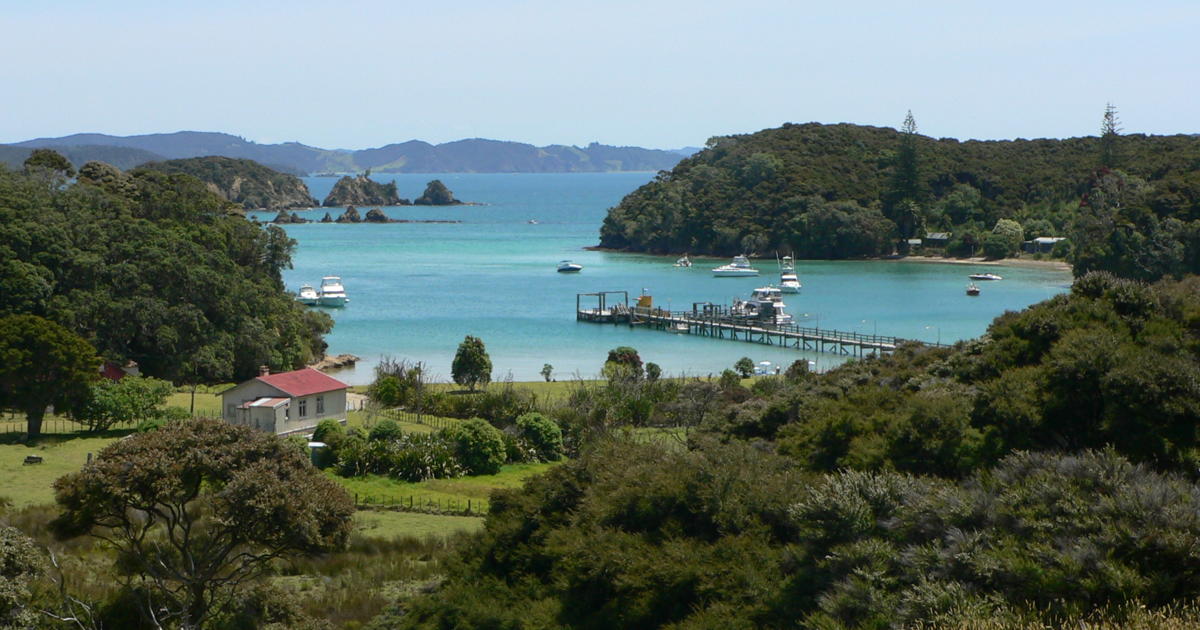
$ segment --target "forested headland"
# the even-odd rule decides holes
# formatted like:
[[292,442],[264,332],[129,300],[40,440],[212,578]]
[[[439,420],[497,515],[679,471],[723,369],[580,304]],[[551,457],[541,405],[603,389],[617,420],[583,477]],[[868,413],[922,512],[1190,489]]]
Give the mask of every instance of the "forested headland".
[[212,192],[204,182],[186,174],[139,168],[126,173],[105,163],[88,162],[75,174],[69,162],[46,150],[20,172],[0,168],[0,315],[33,315],[55,322],[90,343],[101,357],[123,364],[135,360],[145,374],[182,383],[226,382],[253,376],[262,364],[277,370],[299,368],[325,353],[324,335],[332,328],[331,318],[301,307],[284,291],[280,272],[290,266],[295,244],[280,227],[261,227],[241,216],[240,208]]
[[[911,116],[902,130],[847,124],[791,124],[746,135],[714,137],[704,149],[635,191],[610,211],[600,231],[601,247],[655,253],[753,254],[793,253],[799,258],[844,258],[884,256],[905,248],[903,241],[936,232],[952,233],[942,252],[952,256],[1013,254],[1023,238],[1065,236],[1072,245],[1056,253],[1085,261],[1084,269],[1126,267],[1200,271],[1200,137],[1118,135],[1115,128],[1099,137],[998,141],[962,141],[921,136]],[[1125,229],[1114,241],[1096,225]],[[1163,272],[1143,269],[1132,276],[1154,278]],[[1158,260],[1117,260],[1155,255]]]
[[211,191],[247,210],[258,209],[283,209],[318,207],[319,202],[311,196],[305,183],[294,175],[279,172],[248,159],[238,159],[216,156],[201,157],[145,163],[139,167],[169,173],[181,173],[193,176],[206,183]]

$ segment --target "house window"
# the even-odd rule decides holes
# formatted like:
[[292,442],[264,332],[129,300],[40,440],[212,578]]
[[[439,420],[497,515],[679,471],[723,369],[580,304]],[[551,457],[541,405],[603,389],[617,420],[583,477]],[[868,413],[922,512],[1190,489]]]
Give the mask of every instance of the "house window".
[[301,398],[298,403],[299,407],[299,417],[303,418],[307,416],[307,399]]
[[324,406],[324,401],[323,396],[316,396],[316,415],[323,415],[325,411]]

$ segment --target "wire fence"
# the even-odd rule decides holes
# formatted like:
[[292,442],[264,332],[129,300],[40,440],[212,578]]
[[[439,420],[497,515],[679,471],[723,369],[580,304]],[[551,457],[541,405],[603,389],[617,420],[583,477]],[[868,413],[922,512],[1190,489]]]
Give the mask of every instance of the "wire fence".
[[[51,414],[47,414],[43,420],[41,431],[43,435],[58,434],[71,434],[83,432],[96,432],[89,425],[71,419],[67,417]],[[26,433],[28,428],[28,421],[23,413],[12,411],[0,412],[0,434]],[[195,418],[221,418],[221,410],[216,408],[210,409],[198,408],[189,414]],[[106,431],[128,431],[136,429],[140,421],[117,422],[102,430]]]
[[400,409],[383,409],[378,411],[379,415],[399,423],[421,424],[436,429],[441,430],[458,423],[460,420],[453,418],[429,415]]
[[388,510],[440,515],[485,516],[488,510],[488,502],[484,499],[428,497],[415,495],[401,496],[383,496],[361,495],[354,493],[355,506],[359,509]]

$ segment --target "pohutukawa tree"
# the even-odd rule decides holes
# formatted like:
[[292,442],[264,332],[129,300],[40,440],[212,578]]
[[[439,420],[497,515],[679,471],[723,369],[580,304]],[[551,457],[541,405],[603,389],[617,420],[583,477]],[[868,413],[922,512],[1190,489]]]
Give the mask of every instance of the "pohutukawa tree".
[[113,443],[102,451],[91,465],[55,481],[56,499],[63,512],[54,524],[61,536],[90,534],[117,549],[117,568],[133,591],[147,594],[141,610],[155,627],[200,628],[229,605],[239,589],[261,576],[275,559],[301,553],[328,551],[344,547],[350,534],[354,505],[344,490],[312,466],[302,449],[276,436],[215,420],[194,420],[175,423]]

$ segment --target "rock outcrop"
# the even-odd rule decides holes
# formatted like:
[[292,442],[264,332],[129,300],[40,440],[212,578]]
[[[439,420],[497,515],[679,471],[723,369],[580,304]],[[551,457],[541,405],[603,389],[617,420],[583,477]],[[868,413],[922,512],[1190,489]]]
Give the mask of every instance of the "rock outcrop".
[[439,180],[434,179],[428,183],[423,194],[414,201],[414,205],[433,205],[437,206],[454,205],[460,205],[464,203],[454,198],[453,193]]
[[281,210],[272,221],[273,223],[280,224],[299,224],[308,223],[309,220],[301,217],[295,213],[289,213],[285,210]]
[[322,223],[332,223],[335,221],[334,220],[329,212],[326,212],[324,216],[320,221]]
[[344,212],[336,220],[337,223],[357,223],[362,222],[362,218],[357,210],[354,206],[348,206]]
[[360,175],[356,177],[344,176],[334,186],[330,193],[322,203],[325,207],[359,205],[394,206],[401,205],[411,205],[410,201],[399,198],[395,182],[384,184],[373,181],[366,175]]
[[374,223],[389,223],[394,221],[390,218],[379,209],[375,208],[368,211],[365,216],[364,221]]

